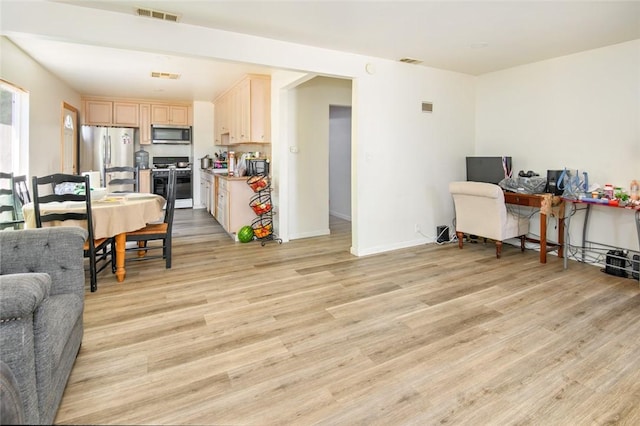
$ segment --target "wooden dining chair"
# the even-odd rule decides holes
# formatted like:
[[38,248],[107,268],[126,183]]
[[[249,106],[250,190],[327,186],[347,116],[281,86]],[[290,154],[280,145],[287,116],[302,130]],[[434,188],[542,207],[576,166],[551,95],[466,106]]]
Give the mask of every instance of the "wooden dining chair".
[[[114,167],[106,168],[104,172],[105,173],[104,177],[105,187],[109,190],[107,191],[113,193],[134,192],[139,192],[139,175],[137,167],[123,166]],[[123,190],[121,187],[131,185],[131,190]],[[110,190],[109,187],[120,187],[114,190]],[[123,174],[129,177],[122,177]],[[113,174],[117,174],[116,176],[112,176]]]
[[[89,258],[90,279],[92,292],[97,291],[97,274],[111,264],[112,272],[115,272],[115,263],[113,245],[113,238],[105,238],[95,239],[91,211],[91,202],[89,176],[83,176],[63,174],[55,174],[41,177],[34,176],[32,180],[32,190],[36,227],[41,228],[46,222],[74,220],[86,221],[88,237],[84,245],[84,256]],[[84,208],[78,210],[63,212],[46,213],[46,204],[56,202],[66,202],[71,201],[84,203]],[[62,188],[65,183],[75,184],[75,188],[80,190],[71,191],[65,190],[56,191],[57,186]],[[41,188],[46,188],[45,192],[40,192]]]
[[[172,226],[175,208],[176,192],[176,173],[175,168],[170,168],[167,189],[167,198],[164,219],[161,223],[152,223],[139,230],[126,233],[126,242],[138,242],[138,247],[125,248],[125,252],[137,252],[137,256],[126,257],[125,261],[139,261],[164,258],[167,269],[171,268],[172,254]],[[148,250],[158,250],[162,249],[162,254],[148,256]],[[163,245],[148,245],[149,242],[155,240],[161,241]]]
[[21,207],[26,204],[31,202],[31,198],[28,187],[26,175],[22,175],[18,176],[14,176],[13,182],[14,194],[17,201],[19,201]]
[[13,173],[0,172],[0,230],[11,228],[12,229],[21,229],[24,225],[24,221],[22,214],[21,206],[18,206],[14,192],[14,178]]

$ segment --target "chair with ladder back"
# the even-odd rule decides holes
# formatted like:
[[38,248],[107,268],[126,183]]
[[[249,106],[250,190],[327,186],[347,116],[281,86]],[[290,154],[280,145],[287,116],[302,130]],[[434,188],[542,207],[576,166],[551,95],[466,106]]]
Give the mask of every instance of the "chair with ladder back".
[[21,207],[16,199],[14,191],[14,178],[13,173],[0,172],[0,230],[9,228],[14,229],[21,229],[24,225],[24,220],[22,216],[22,212]]
[[[105,186],[110,193],[137,192],[139,191],[139,175],[137,167],[123,166],[115,167],[106,168],[104,172],[105,173],[104,178]],[[111,191],[110,187],[115,187],[115,189]],[[127,187],[132,188],[127,191]]]
[[[94,234],[91,210],[91,202],[89,176],[84,176],[61,174],[54,174],[38,178],[34,176],[32,180],[32,189],[36,226],[41,229],[45,223],[56,221],[86,221],[86,228],[88,232],[88,237],[84,245],[84,256],[89,258],[90,284],[92,293],[97,290],[97,274],[110,264],[113,273],[115,270],[115,263],[113,245],[113,238],[105,238],[95,239]],[[47,203],[76,201],[82,208],[61,212],[57,211],[47,213],[46,208]],[[76,189],[72,191],[57,188],[63,188],[66,183],[71,183]],[[41,192],[42,188],[47,190]]]
[[[175,168],[170,168],[167,189],[167,196],[164,220],[160,223],[152,223],[139,230],[126,233],[126,242],[138,242],[138,247],[126,248],[126,252],[137,252],[137,257],[127,257],[125,261],[139,261],[164,258],[167,269],[171,268],[172,256],[172,227],[175,207],[176,193],[176,173]],[[148,250],[159,250],[162,249],[162,254],[147,256]],[[148,245],[149,242],[154,240],[161,241],[163,245]]]

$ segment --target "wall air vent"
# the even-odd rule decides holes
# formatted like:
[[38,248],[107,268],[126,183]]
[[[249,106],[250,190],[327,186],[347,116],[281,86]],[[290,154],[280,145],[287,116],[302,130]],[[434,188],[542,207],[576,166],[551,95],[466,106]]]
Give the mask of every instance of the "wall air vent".
[[180,74],[161,72],[151,72],[151,77],[156,78],[166,79],[170,79],[175,80],[180,78]]
[[400,62],[412,64],[419,64],[423,62],[422,60],[417,59],[408,57],[404,57],[404,58],[399,59]]
[[178,22],[179,16],[171,13],[154,10],[149,9],[137,8],[137,12],[138,16],[141,16],[154,18],[172,22]]
[[432,113],[433,111],[433,103],[429,102],[422,102],[422,112],[425,113]]

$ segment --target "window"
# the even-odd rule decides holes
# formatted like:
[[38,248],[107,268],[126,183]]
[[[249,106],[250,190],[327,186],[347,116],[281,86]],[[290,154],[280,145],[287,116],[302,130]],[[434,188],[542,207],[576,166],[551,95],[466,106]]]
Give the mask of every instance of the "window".
[[29,96],[27,92],[5,81],[0,80],[0,153],[0,170],[7,172],[12,172],[16,175],[24,174],[28,174],[28,106]]

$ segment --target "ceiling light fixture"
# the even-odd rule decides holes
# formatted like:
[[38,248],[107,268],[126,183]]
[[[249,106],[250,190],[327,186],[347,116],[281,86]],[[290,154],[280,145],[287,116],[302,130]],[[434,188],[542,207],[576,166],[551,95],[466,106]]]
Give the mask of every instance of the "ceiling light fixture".
[[175,80],[180,78],[180,74],[161,72],[151,72],[151,77],[153,78],[168,79]]
[[400,62],[412,64],[419,64],[423,62],[424,61],[417,59],[408,57],[404,57],[398,60],[400,61]]

